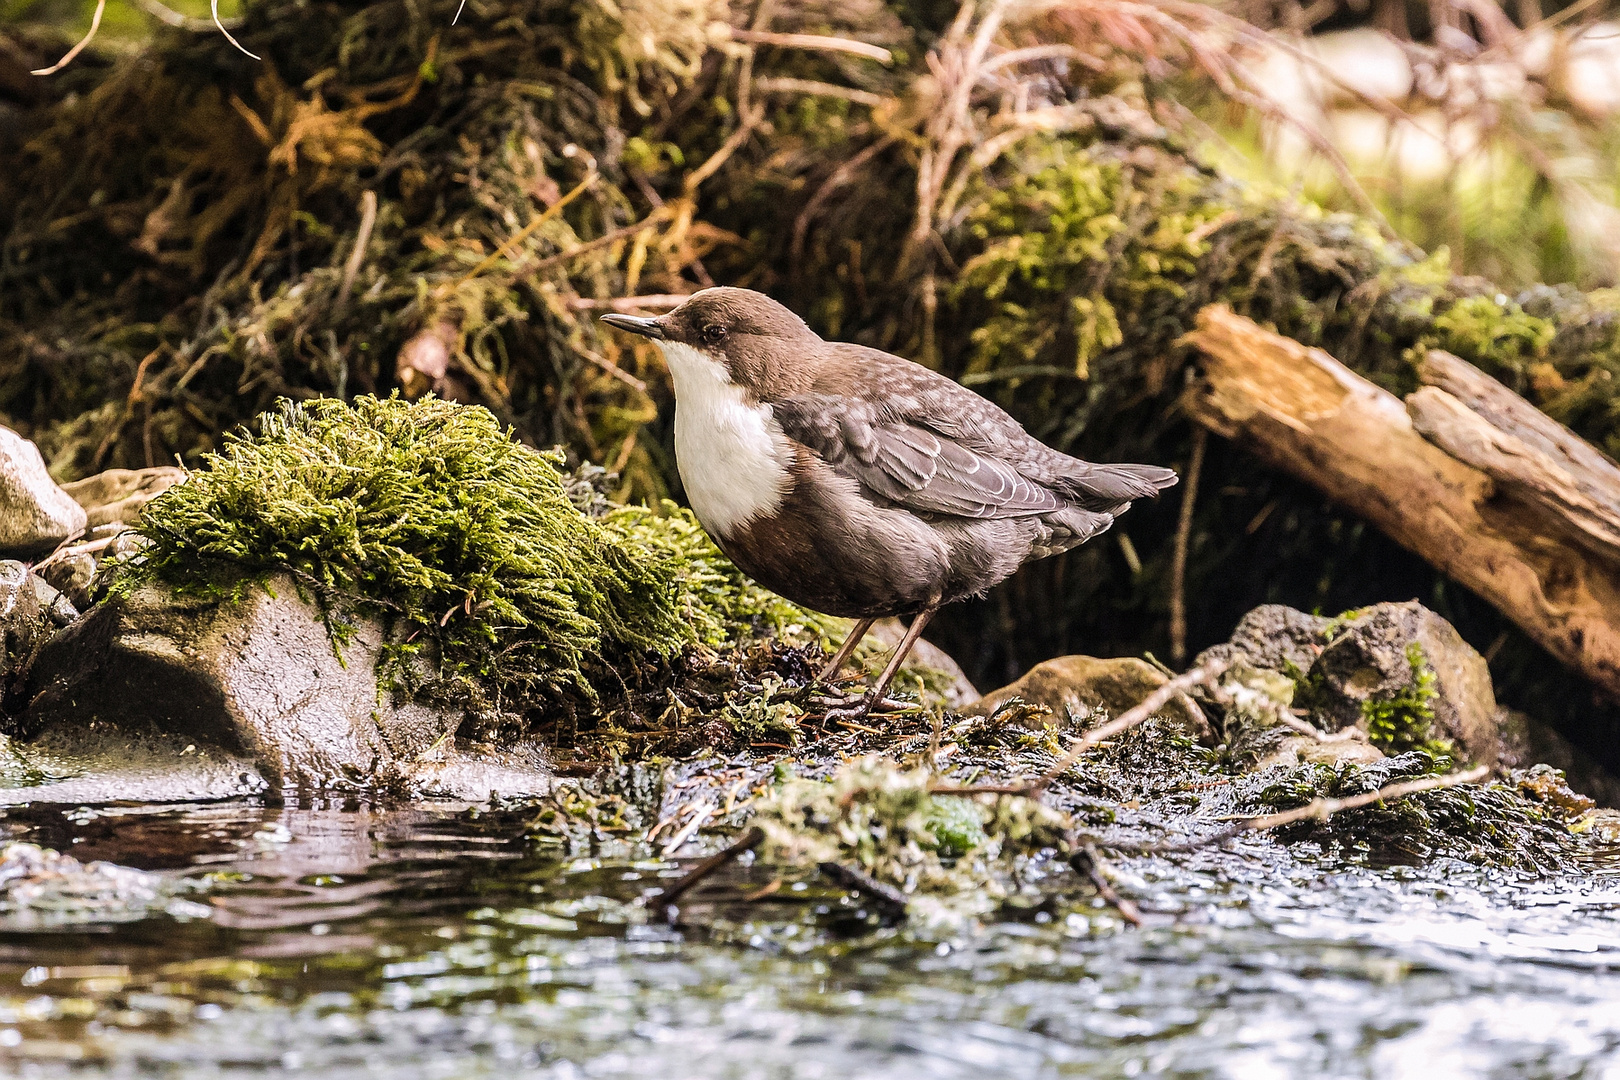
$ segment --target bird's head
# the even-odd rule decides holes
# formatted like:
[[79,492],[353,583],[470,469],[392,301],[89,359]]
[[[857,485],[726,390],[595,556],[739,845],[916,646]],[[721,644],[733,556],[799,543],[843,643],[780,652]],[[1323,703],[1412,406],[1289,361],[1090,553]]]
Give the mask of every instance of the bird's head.
[[607,324],[657,340],[676,373],[679,394],[679,365],[700,360],[719,365],[729,380],[755,391],[761,398],[792,391],[809,374],[807,369],[822,341],[794,312],[764,294],[742,288],[720,287],[701,290],[664,316],[645,317],[614,313],[601,317]]

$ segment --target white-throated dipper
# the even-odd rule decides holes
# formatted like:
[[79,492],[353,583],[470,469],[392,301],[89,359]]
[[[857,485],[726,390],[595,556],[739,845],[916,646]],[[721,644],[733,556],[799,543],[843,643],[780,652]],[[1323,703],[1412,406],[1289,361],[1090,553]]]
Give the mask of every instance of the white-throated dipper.
[[1032,437],[1006,412],[969,389],[915,362],[860,345],[825,341],[785,306],[754,290],[723,287],[702,290],[662,317],[605,314],[602,321],[658,341],[674,380],[676,463],[693,512],[724,553],[762,585],[811,610],[859,621],[819,678],[831,679],[878,617],[915,616],[888,665],[854,712],[863,713],[880,699],[922,630],[941,605],[982,594],[1029,561],[1065,551],[1105,531],[1133,501],[1176,483],[1174,471],[1150,465],[1088,463],[1053,450]]

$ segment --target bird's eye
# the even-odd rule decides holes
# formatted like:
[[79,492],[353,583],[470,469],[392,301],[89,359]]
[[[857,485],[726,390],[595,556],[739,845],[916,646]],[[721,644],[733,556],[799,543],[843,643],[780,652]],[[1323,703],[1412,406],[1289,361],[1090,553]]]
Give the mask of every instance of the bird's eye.
[[718,325],[708,325],[702,331],[703,340],[710,344],[715,344],[723,340],[726,335],[726,331],[725,327]]

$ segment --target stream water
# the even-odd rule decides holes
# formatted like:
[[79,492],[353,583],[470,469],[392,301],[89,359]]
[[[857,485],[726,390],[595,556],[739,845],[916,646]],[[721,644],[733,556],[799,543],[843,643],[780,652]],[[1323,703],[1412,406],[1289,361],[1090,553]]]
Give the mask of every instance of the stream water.
[[18,897],[0,917],[0,1074],[24,1077],[90,1076],[546,1077],[1040,1077],[1044,1076],[1295,1077],[1620,1077],[1620,852],[1575,879],[1517,879],[1459,863],[1359,868],[1259,839],[1233,850],[1119,864],[1119,887],[1150,911],[1145,928],[1125,928],[1106,910],[1053,915],[1036,908],[1016,921],[967,929],[877,928],[847,895],[809,878],[748,902],[736,897],[771,885],[764,867],[741,866],[705,886],[674,926],[649,917],[639,898],[681,869],[674,861],[560,859],[524,839],[522,814],[277,806],[240,802],[95,808],[44,804],[3,810],[0,839],[25,841],[146,873],[106,871],[100,891],[46,888]]

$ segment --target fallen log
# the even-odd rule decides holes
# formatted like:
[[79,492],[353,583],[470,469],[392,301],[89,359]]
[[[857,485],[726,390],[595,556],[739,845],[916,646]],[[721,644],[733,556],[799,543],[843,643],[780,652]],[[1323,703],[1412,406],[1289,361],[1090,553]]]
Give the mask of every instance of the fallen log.
[[1419,371],[1425,385],[1404,401],[1360,377],[1325,352],[1272,332],[1220,305],[1203,308],[1186,341],[1204,357],[1201,374],[1182,399],[1195,421],[1242,446],[1269,464],[1308,482],[1489,602],[1550,652],[1615,696],[1620,696],[1620,467],[1465,361],[1444,353],[1429,353]]

